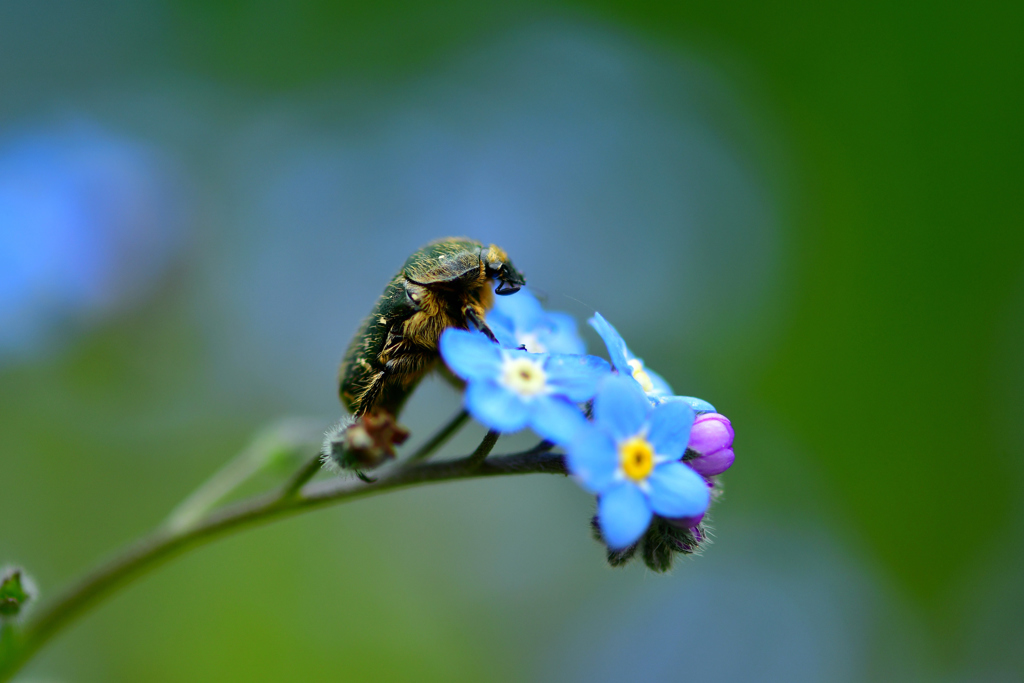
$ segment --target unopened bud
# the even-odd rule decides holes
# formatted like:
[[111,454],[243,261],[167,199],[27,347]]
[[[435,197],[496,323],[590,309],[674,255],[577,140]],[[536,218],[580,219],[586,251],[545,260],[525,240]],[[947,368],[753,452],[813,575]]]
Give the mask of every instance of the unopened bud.
[[698,527],[705,517],[705,513],[701,513],[700,515],[690,517],[674,518],[665,518],[669,523],[678,528],[685,529],[693,529]]
[[323,449],[324,456],[343,468],[369,469],[379,466],[387,459],[395,457],[394,447],[405,442],[409,435],[409,431],[399,424],[390,412],[378,409],[354,419],[344,419],[326,434]]
[[684,461],[698,473],[706,477],[714,476],[725,472],[733,464],[735,457],[732,449],[734,434],[730,421],[723,415],[716,413],[706,413],[698,416],[691,429],[689,441]]
[[37,594],[34,582],[19,568],[6,568],[0,571],[0,617],[16,617],[22,610]]

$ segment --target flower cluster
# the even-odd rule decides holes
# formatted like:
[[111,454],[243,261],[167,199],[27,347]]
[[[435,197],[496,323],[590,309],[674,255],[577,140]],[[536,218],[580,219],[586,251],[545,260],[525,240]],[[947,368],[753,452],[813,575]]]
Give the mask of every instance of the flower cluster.
[[500,298],[486,321],[499,343],[495,343],[481,332],[449,329],[440,338],[440,354],[453,373],[466,382],[465,406],[474,418],[496,432],[507,433],[529,427],[541,437],[565,449],[567,470],[584,489],[597,496],[597,513],[592,523],[598,538],[607,545],[610,564],[624,564],[640,550],[645,564],[660,572],[670,568],[674,553],[694,553],[707,536],[703,523],[709,504],[719,491],[714,479],[734,462],[732,424],[709,403],[698,398],[674,395],[668,383],[633,354],[615,328],[598,313],[589,322],[605,343],[611,363],[587,354],[572,318],[563,313],[547,312],[525,288],[514,296]]
[[579,429],[587,424],[578,404],[592,399],[600,382],[610,371],[610,365],[602,359],[587,355],[533,353],[515,348],[504,348],[494,344],[482,333],[448,328],[440,339],[440,353],[452,371],[467,382],[465,401],[467,409],[479,421],[497,432],[515,432],[528,426],[544,438],[560,444],[571,440]]

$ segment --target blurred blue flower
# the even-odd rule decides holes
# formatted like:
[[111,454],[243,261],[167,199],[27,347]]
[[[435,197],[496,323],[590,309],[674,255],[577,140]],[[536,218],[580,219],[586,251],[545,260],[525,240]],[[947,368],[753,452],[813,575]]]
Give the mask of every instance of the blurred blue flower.
[[530,353],[585,354],[586,350],[585,344],[578,334],[576,321],[566,313],[545,311],[535,296],[524,287],[513,296],[497,297],[493,307],[487,317],[487,323],[503,346],[510,348],[524,347]]
[[679,401],[685,403],[698,412],[714,412],[715,408],[708,402],[698,398],[685,396],[673,396],[671,388],[663,378],[653,371],[645,368],[642,360],[631,353],[620,334],[600,313],[596,313],[588,322],[598,333],[606,345],[612,364],[621,375],[633,378],[654,405],[666,401]]
[[67,319],[96,318],[145,293],[179,242],[182,200],[159,158],[148,148],[82,123],[42,132],[7,136],[0,140],[0,351],[38,349],[48,334]]
[[612,550],[624,549],[636,542],[645,532],[655,514],[667,518],[697,517],[705,511],[711,499],[705,479],[679,460],[687,445],[696,413],[683,401],[667,401],[653,407],[636,382],[620,374],[606,377],[594,399],[594,421],[578,431],[576,436],[567,446],[567,467],[583,488],[598,495],[598,521],[603,539]]
[[448,328],[442,335],[439,346],[442,357],[453,372],[468,383],[465,395],[465,406],[474,418],[488,427],[503,433],[517,431],[528,426],[541,436],[557,443],[566,443],[587,423],[577,404],[592,399],[601,378],[610,374],[611,367],[602,359],[589,355],[535,354],[520,350],[501,348],[479,332]]

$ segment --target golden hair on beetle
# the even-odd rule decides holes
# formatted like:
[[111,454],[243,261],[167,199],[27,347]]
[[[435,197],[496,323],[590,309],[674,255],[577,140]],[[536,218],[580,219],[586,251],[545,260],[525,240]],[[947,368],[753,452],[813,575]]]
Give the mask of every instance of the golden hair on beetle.
[[486,246],[468,239],[450,238],[433,242],[410,256],[401,270],[391,281],[370,315],[364,322],[350,344],[339,373],[339,392],[343,403],[357,416],[379,406],[396,416],[412,389],[437,362],[439,337],[447,328],[480,329],[493,338],[483,319],[493,305],[495,295],[514,294],[526,281],[512,265],[505,251],[495,245]]

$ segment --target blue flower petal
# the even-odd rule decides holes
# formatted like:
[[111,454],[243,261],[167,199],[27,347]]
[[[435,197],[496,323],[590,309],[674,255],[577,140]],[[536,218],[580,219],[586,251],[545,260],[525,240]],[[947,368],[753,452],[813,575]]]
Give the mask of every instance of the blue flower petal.
[[599,313],[595,313],[588,322],[598,333],[606,345],[611,362],[618,372],[631,377],[632,369],[628,364],[629,352],[623,339],[612,325]]
[[667,398],[673,394],[671,387],[663,377],[645,366],[644,369],[652,383],[653,387],[649,394],[661,398]]
[[695,413],[689,405],[681,401],[668,401],[656,406],[650,414],[648,438],[658,455],[667,456],[677,460],[682,458],[688,444],[691,427],[695,419]]
[[561,354],[575,354],[580,355],[586,353],[586,346],[583,340],[579,335],[575,319],[566,313],[551,312],[546,315],[549,328],[546,334],[542,336],[541,341],[550,353]]
[[498,340],[501,346],[510,349],[515,349],[519,347],[511,321],[503,316],[488,316],[487,323],[492,332]]
[[519,330],[530,331],[535,327],[544,323],[545,313],[540,303],[536,298],[527,288],[523,287],[514,295],[496,298],[491,314],[505,317],[510,321],[513,328]]
[[667,396],[663,398],[666,401],[678,401],[683,402],[690,406],[695,412],[717,412],[714,406],[708,402],[698,398],[685,396]]
[[675,461],[657,466],[647,480],[650,487],[649,498],[651,506],[656,513],[664,517],[673,518],[697,516],[706,510],[710,500],[709,489],[704,479],[692,469],[683,463]]
[[443,332],[439,341],[440,354],[450,369],[458,376],[466,380],[496,379],[500,373],[502,362],[501,349],[479,331],[471,331],[449,328]]
[[610,549],[617,550],[625,548],[637,541],[643,534],[649,525],[652,517],[652,511],[645,497],[633,483],[623,483],[608,490],[598,500],[598,521],[604,539]]
[[529,406],[531,411],[529,425],[538,435],[559,445],[565,445],[573,439],[579,430],[589,425],[580,408],[574,403],[566,399],[549,396],[542,396],[533,400]]
[[610,375],[612,369],[607,362],[600,358],[588,355],[579,356],[575,355],[554,354],[549,356],[544,365],[548,385],[555,394],[565,396],[575,402],[584,402],[593,398],[602,379]]
[[494,381],[470,382],[465,393],[465,406],[474,418],[489,428],[504,433],[519,431],[528,425],[530,410],[520,397]]
[[616,484],[615,474],[619,466],[619,456],[614,443],[608,434],[592,427],[583,427],[566,447],[566,464],[569,471],[579,482],[584,489],[599,495]]
[[649,402],[633,378],[620,375],[608,375],[602,384],[594,400],[594,416],[596,424],[610,433],[617,442],[635,435],[640,432],[650,408]]
[[545,311],[538,300],[524,287],[514,296],[498,297],[486,320],[502,345],[511,348],[516,348],[522,343],[540,345],[529,350],[554,353],[585,354],[585,345],[578,334],[575,321],[572,317],[565,313]]

